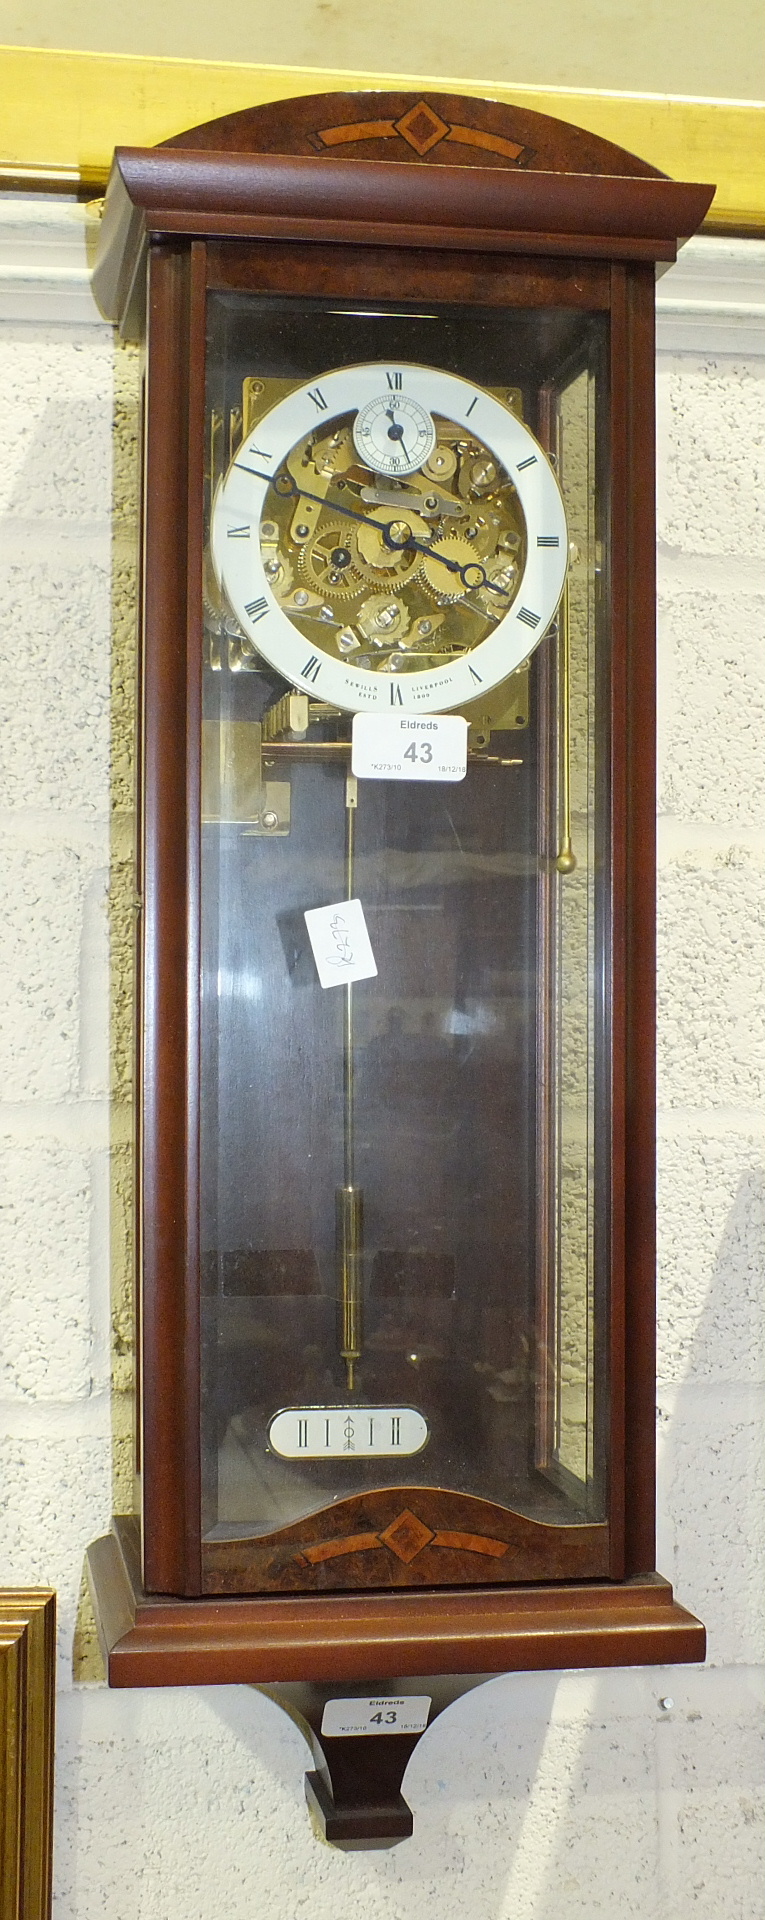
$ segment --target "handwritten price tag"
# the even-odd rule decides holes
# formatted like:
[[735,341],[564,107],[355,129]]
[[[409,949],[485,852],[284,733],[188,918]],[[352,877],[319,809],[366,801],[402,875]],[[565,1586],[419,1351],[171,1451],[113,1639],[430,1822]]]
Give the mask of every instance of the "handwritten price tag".
[[327,988],[376,976],[378,972],[361,903],[358,898],[333,905],[306,911],[304,916],[321,986]]
[[366,779],[455,782],[463,779],[466,775],[468,722],[460,715],[380,715],[369,713],[356,713],[352,728],[352,771],[354,776]]

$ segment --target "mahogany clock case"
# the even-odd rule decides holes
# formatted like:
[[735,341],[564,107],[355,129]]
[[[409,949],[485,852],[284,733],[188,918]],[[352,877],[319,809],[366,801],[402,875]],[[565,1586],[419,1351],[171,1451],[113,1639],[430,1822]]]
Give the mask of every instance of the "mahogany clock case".
[[[274,1679],[317,1663],[310,1601],[362,1613],[413,1588],[400,1631],[386,1614],[386,1671],[439,1671],[440,1619],[492,1589],[491,1623],[463,1670],[507,1665],[514,1616],[548,1606],[547,1629],[517,1664],[555,1664],[556,1635],[580,1581],[589,1643],[600,1591],[612,1646],[620,1583],[639,1583],[617,1658],[663,1658],[671,1612],[673,1658],[699,1657],[704,1633],[654,1576],[654,760],[653,267],[704,214],[711,190],[678,186],[592,136],[491,102],[397,95],[321,96],[229,117],[150,153],[117,155],[97,281],[111,317],[138,331],[147,251],[144,481],[138,1081],[141,1365],[141,1589],[132,1547],[100,1544],[91,1561],[112,1644],[127,1647],[156,1596],[175,1596],[208,1637],[207,1677],[218,1677],[209,1601],[226,1594],[262,1679],[279,1595],[292,1610]],[[317,715],[305,741],[273,742],[272,776],[290,775],[289,834],[272,837],[204,811],[204,728],[261,724],[286,688],[274,669],[213,651],[205,631],[205,553],[216,462],[248,379],[269,395],[341,364],[440,365],[508,398],[564,474],[561,398],[580,380],[586,388],[593,586],[587,660],[591,737],[586,895],[591,927],[584,1055],[592,1133],[586,1459],[571,1472],[560,1449],[560,1287],[555,1268],[555,1000],[559,946],[562,658],[559,620],[512,683],[518,713],[471,750],[465,783],[448,789],[361,782],[355,844],[385,989],[371,1018],[361,989],[355,1108],[370,1230],[359,1404],[422,1405],[433,1443],[419,1460],[307,1466],[291,1495],[288,1470],[223,1499],[222,1455],[246,1427],[262,1458],[268,1405],[353,1404],[337,1354],[332,1262],[342,1066],[336,999],[310,985],[295,916],[327,896],[341,871],[347,731],[341,716]],[[245,952],[248,974],[269,984],[269,1019],[254,1019],[237,990]],[[427,982],[414,1037],[409,1009]],[[302,1627],[288,1596],[307,1596]],[[128,1624],[114,1582],[131,1593]]]
[[[536,1322],[555,1307],[539,1248],[549,1062],[542,1062],[541,999],[557,996],[536,939],[547,901],[540,898],[540,852],[555,836],[539,762],[555,759],[549,715],[552,635],[503,695],[489,750],[472,751],[466,779],[456,785],[358,782],[354,826],[354,878],[373,937],[378,977],[354,988],[353,1157],[365,1215],[364,1325],[351,1393],[335,1336],[335,1197],[344,1156],[343,994],[320,989],[301,914],[342,892],[348,722],[317,712],[306,742],[270,742],[264,769],[291,781],[289,833],[258,836],[214,802],[202,833],[201,1163],[203,1568],[205,1587],[282,1589],[506,1579],[511,1554],[517,1577],[608,1572],[603,1431],[599,1388],[580,1474],[554,1472],[555,1439],[537,1459],[532,1439],[554,1391],[554,1359]],[[506,394],[509,367],[526,422],[549,438],[553,364],[566,382],[597,387],[598,434],[605,441],[604,317],[537,310],[518,314],[432,306],[426,314],[344,311],[305,301],[268,303],[208,290],[208,417],[229,422],[248,376],[269,391],[270,377],[311,380],[323,366],[414,362],[472,371],[464,402],[479,409],[487,385]],[[263,720],[285,688],[213,622],[203,674],[203,729],[249,728]],[[347,1408],[337,1456],[281,1460],[268,1445],[268,1419],[278,1408],[337,1406]],[[427,1421],[427,1446],[406,1466],[397,1452],[358,1457],[364,1409],[414,1406]],[[371,568],[356,584],[343,569],[337,610],[376,608],[388,569]],[[347,538],[359,563],[347,488],[328,509],[330,544]],[[310,685],[321,693],[321,609],[305,622]],[[591,997],[593,1080],[607,1059],[606,1013]],[[296,598],[307,599],[314,554],[324,568],[325,536],[301,548]],[[450,602],[423,594],[429,626],[445,621],[457,598]],[[592,1346],[602,1339],[606,1301],[590,1300]],[[381,689],[406,700],[407,674],[389,672]],[[597,794],[592,839],[604,842],[604,795]],[[592,1286],[603,1291],[605,1259],[599,1256]],[[286,577],[282,604],[292,610],[296,591]],[[592,634],[592,674],[605,641]],[[603,916],[593,879],[589,910]],[[606,627],[606,597],[592,627]],[[595,858],[607,874],[606,844]]]

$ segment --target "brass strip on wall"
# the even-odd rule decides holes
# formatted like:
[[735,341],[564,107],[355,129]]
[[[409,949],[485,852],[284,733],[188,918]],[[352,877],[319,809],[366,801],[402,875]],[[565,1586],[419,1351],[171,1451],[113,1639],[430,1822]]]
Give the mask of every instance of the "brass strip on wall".
[[765,107],[762,103],[595,90],[542,89],[439,77],[341,72],[316,68],[168,59],[0,46],[0,88],[5,104],[0,164],[6,185],[32,167],[41,191],[61,191],[51,182],[68,168],[86,190],[96,191],[107,175],[115,145],[151,146],[215,116],[276,100],[329,91],[364,91],[391,87],[415,92],[444,91],[496,100],[560,117],[627,148],[676,179],[717,181],[719,187],[705,228],[745,234],[765,231]]

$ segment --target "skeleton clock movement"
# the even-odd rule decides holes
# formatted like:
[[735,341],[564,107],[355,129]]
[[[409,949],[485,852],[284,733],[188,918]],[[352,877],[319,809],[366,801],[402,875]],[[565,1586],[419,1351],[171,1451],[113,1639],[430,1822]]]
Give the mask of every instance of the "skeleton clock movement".
[[90,1551],[96,1604],[114,1685],[246,1681],[273,1687],[312,1725],[319,1759],[313,1811],[341,1844],[371,1844],[409,1830],[396,1791],[421,1707],[498,1670],[697,1659],[704,1632],[654,1570],[653,924],[654,278],[705,215],[712,189],[673,182],[613,145],[553,119],[474,98],[371,92],[297,99],[218,119],[154,150],[118,150],[107,199],[95,286],[105,312],[145,348],[142,556],[137,1128],[140,1366],[136,1510]]

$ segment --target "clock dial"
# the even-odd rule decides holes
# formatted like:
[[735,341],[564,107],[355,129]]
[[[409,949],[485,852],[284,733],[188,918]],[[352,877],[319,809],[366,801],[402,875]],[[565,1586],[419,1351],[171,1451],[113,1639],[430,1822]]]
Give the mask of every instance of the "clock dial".
[[358,412],[353,428],[354,445],[362,461],[376,472],[396,477],[410,475],[417,471],[432,454],[437,443],[437,429],[427,409],[417,400],[403,391],[392,391],[368,402]]
[[562,498],[551,464],[525,424],[492,394],[444,371],[410,364],[392,370],[375,363],[330,371],[310,386],[298,387],[269,411],[239,447],[216,498],[211,533],[212,560],[223,592],[248,641],[292,684],[348,710],[444,711],[473,700],[510,675],[543,637],[558,607],[567,565],[568,539]]

